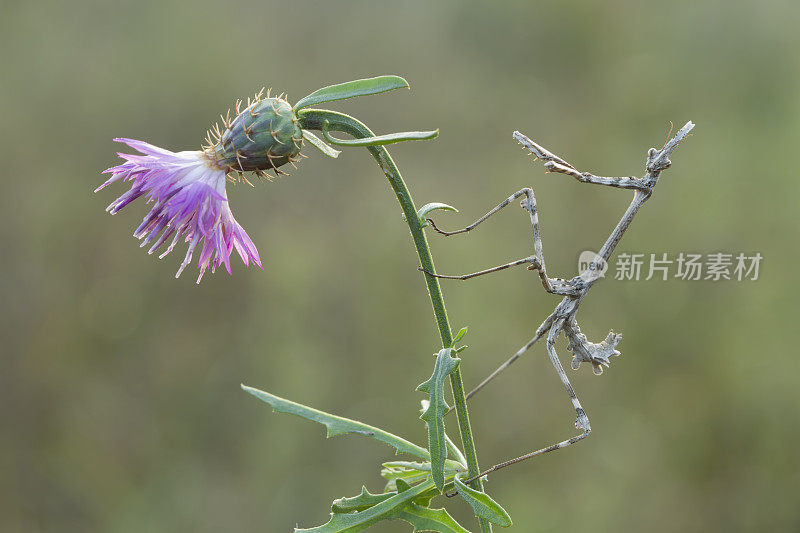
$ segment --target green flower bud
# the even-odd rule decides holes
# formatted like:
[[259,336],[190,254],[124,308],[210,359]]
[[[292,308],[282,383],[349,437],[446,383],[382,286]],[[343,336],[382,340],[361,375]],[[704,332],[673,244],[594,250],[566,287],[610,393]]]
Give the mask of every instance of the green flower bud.
[[258,94],[256,99],[240,112],[241,102],[237,103],[237,116],[232,120],[223,119],[224,130],[217,128],[213,132],[214,143],[210,141],[205,153],[222,168],[237,173],[252,171],[260,175],[264,171],[272,169],[279,174],[278,167],[295,162],[302,146],[303,133],[298,120],[290,104],[280,97],[262,97]]

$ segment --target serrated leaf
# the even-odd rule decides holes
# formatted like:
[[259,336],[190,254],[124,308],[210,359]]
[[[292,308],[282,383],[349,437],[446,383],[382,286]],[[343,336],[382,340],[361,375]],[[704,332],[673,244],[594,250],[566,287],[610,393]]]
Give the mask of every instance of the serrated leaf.
[[327,102],[334,101],[367,95],[377,94],[400,88],[409,88],[408,82],[401,77],[394,75],[385,75],[372,78],[355,80],[322,88],[303,98],[295,104],[294,109],[296,111],[305,107]]
[[[432,531],[442,533],[470,533],[462,527],[443,509],[430,509],[425,505],[421,505],[412,500],[407,502],[406,506],[384,514],[383,519],[401,519],[414,526],[414,532]],[[331,507],[332,515],[341,514],[352,514],[364,511],[411,489],[410,485],[401,479],[397,479],[397,491],[378,494],[372,494],[364,487],[358,496],[338,499],[333,502]],[[338,531],[359,531],[375,523],[377,519],[369,524],[352,524],[347,527],[351,529],[343,529]],[[424,490],[422,495],[415,495],[418,501],[424,497]],[[316,528],[309,530],[295,530],[298,531],[314,531]],[[345,524],[336,524],[340,527]],[[424,501],[429,502],[429,498]]]
[[429,225],[429,223],[427,220],[427,215],[431,212],[435,210],[441,210],[457,212],[459,211],[456,208],[447,204],[442,203],[438,202],[433,202],[423,205],[417,212],[421,227],[425,227]]
[[449,408],[444,398],[444,381],[450,373],[454,371],[461,360],[450,355],[454,351],[450,348],[443,348],[437,355],[433,373],[431,378],[418,386],[417,390],[428,393],[430,404],[420,418],[426,422],[428,430],[431,468],[431,474],[437,488],[442,491],[444,483],[444,468],[447,455],[447,447],[445,434],[444,415]]
[[331,136],[326,127],[323,127],[322,132],[325,139],[328,143],[341,146],[357,147],[378,146],[387,145],[405,141],[428,140],[438,137],[438,130],[426,131],[421,131],[399,132],[389,134],[353,139],[341,139]]
[[310,529],[295,529],[295,533],[357,533],[382,520],[395,518],[399,510],[403,508],[415,499],[434,487],[433,481],[427,481],[397,494],[365,510],[345,514],[341,513],[332,514],[331,519],[325,524]]
[[365,486],[362,486],[362,492],[358,496],[341,498],[334,500],[331,506],[332,513],[350,513],[364,510],[384,501],[394,496],[396,492],[391,492],[376,494],[370,493]]
[[471,488],[466,485],[456,475],[454,482],[459,494],[473,510],[475,516],[482,518],[502,527],[508,527],[512,525],[512,521],[509,515],[499,504],[486,494]]
[[314,134],[307,130],[303,130],[302,134],[303,138],[320,151],[325,155],[332,158],[337,158],[341,152],[331,147]]
[[328,438],[344,434],[357,434],[369,437],[394,447],[398,453],[407,453],[428,461],[430,456],[427,450],[400,437],[375,427],[360,422],[330,414],[307,406],[290,401],[257,389],[242,385],[241,386],[245,391],[271,405],[274,411],[291,414],[319,423],[326,426]]
[[430,531],[442,533],[471,533],[453,519],[445,509],[432,509],[418,505],[412,502],[397,514],[397,518],[405,521],[409,523],[414,527],[413,532],[419,532]]

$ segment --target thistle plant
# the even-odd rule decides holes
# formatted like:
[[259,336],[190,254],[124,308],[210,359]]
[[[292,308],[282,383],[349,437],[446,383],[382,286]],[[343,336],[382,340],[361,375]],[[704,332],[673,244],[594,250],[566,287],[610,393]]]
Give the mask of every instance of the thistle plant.
[[[563,331],[573,354],[573,369],[587,361],[598,375],[614,355],[621,336],[612,332],[600,343],[590,343],[581,332],[574,315],[597,277],[582,273],[568,280],[547,276],[534,191],[527,187],[513,194],[467,228],[449,232],[441,230],[430,216],[436,210],[457,211],[447,203],[431,202],[418,209],[398,169],[384,145],[404,141],[433,139],[439,131],[416,131],[376,135],[354,116],[315,107],[321,104],[408,87],[407,81],[397,76],[381,76],[321,88],[292,105],[282,95],[275,97],[260,92],[246,102],[237,102],[233,118],[230,111],[209,132],[204,146],[198,151],[173,152],[133,139],[118,139],[141,154],[118,154],[126,161],[105,171],[112,175],[98,190],[116,182],[130,182],[131,188],[107,207],[112,215],[141,196],[154,205],[134,234],[153,254],[170,241],[160,256],[168,255],[182,238],[189,245],[176,278],[192,260],[193,253],[199,248],[198,284],[207,270],[223,265],[231,273],[230,256],[235,248],[245,265],[262,264],[254,243],[232,215],[226,192],[227,181],[251,183],[247,176],[268,180],[266,171],[281,175],[286,164],[295,166],[306,143],[333,159],[340,153],[335,147],[364,147],[376,161],[397,198],[412,236],[442,343],[435,350],[432,374],[415,389],[424,395],[420,417],[429,431],[426,447],[379,428],[321,411],[242,384],[242,389],[270,405],[274,411],[295,415],[326,426],[328,437],[350,434],[371,438],[394,448],[404,459],[384,462],[380,474],[386,481],[382,490],[372,493],[364,486],[358,494],[333,500],[329,522],[296,532],[331,533],[358,532],[386,519],[408,521],[413,531],[468,532],[445,509],[432,506],[435,496],[458,496],[472,508],[481,532],[492,532],[492,525],[511,527],[512,521],[505,509],[484,491],[483,483],[489,473],[581,440],[590,434],[589,421],[555,353],[555,341]],[[580,435],[480,471],[466,400],[483,388],[546,334],[548,354],[572,400]],[[453,335],[438,278],[469,279],[520,265],[536,271],[546,291],[563,299],[536,331],[535,337],[467,395],[462,382],[460,353],[467,347],[462,344],[467,327]],[[518,198],[530,218],[533,232],[534,255],[461,277],[437,275],[424,228],[447,236],[467,233]],[[669,156],[694,126],[690,121],[661,150],[650,149],[643,178],[605,178],[582,172],[516,131],[513,136],[550,171],[570,175],[583,182],[635,190],[632,203],[597,255],[595,266],[607,261],[641,206],[650,197],[661,172],[670,166]],[[455,410],[460,446],[446,433],[446,415]],[[351,139],[334,138],[334,132],[350,135]],[[452,395],[452,408],[446,401]]]

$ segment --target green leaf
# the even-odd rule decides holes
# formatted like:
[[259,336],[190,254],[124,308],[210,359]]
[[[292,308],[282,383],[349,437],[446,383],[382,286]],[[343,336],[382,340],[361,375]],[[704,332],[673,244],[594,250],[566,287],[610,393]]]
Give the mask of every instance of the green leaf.
[[295,529],[295,533],[353,533],[361,531],[382,520],[395,518],[397,513],[416,498],[434,487],[433,482],[429,480],[397,494],[367,509],[351,513],[340,513],[332,514],[331,519],[325,524],[309,529]]
[[[431,472],[431,462],[397,461],[390,461],[383,463],[384,467],[396,469],[401,468],[401,469],[414,470],[421,472]],[[465,466],[454,460],[447,459],[445,462],[445,472],[452,474],[457,473],[463,473],[467,470]]]
[[402,480],[398,480],[397,485],[397,493],[401,493],[406,491],[410,489],[411,487],[408,483]]
[[[326,530],[317,528],[298,531],[359,531],[365,528],[381,519],[401,519],[413,525],[415,532],[430,531],[445,533],[470,533],[462,527],[443,509],[430,509],[426,506],[417,504],[413,501],[407,501],[405,506],[383,513],[382,517],[369,517],[365,514],[360,515],[355,522],[363,521],[362,523],[350,524],[340,519],[333,525],[334,529]],[[341,498],[334,501],[331,507],[332,515],[343,514],[352,515],[369,509],[411,489],[411,486],[401,479],[397,479],[397,491],[378,494],[372,494],[364,487],[358,496],[347,498]],[[422,498],[420,494],[416,492],[416,498]],[[346,529],[335,529],[335,527],[345,527]],[[432,488],[429,482],[427,487]]]
[[432,509],[415,504],[412,502],[397,514],[397,518],[405,521],[409,523],[414,527],[413,532],[417,532],[430,531],[442,533],[469,533],[469,531],[456,522],[448,513],[445,509]]
[[360,495],[348,498],[347,497],[334,500],[331,506],[332,513],[349,513],[364,510],[384,501],[396,495],[396,492],[390,492],[378,494],[373,494],[369,492],[365,486],[362,486],[362,491]]
[[417,483],[426,479],[431,475],[427,472],[399,467],[393,467],[384,467],[381,471],[381,476],[388,480],[384,488],[385,491],[399,491],[399,483]]
[[[424,480],[430,475],[431,469],[431,462],[426,462],[393,461],[383,463],[383,468],[381,471],[381,476],[388,480],[385,489],[386,491],[399,490],[400,482],[411,483],[415,483]],[[456,461],[449,459],[445,461],[444,473],[446,481],[451,480],[457,474],[466,472],[467,468]]]
[[375,427],[356,421],[334,415],[284,399],[266,392],[243,385],[241,385],[242,389],[254,396],[271,405],[274,411],[291,414],[325,425],[327,429],[327,438],[345,434],[357,434],[369,437],[394,447],[398,453],[407,453],[429,461],[430,456],[427,450],[400,437]]
[[429,223],[427,219],[427,215],[431,212],[435,210],[443,210],[457,212],[459,211],[456,208],[447,204],[442,203],[438,202],[432,202],[434,203],[429,203],[421,207],[417,212],[418,218],[422,227],[425,227],[429,225]]
[[451,440],[449,436],[445,435],[446,439],[446,443],[450,454],[461,467],[466,470],[467,468],[467,462],[465,457],[461,451],[455,443]]
[[408,82],[401,77],[394,75],[385,75],[371,78],[356,80],[329,86],[320,89],[303,98],[295,104],[294,109],[296,111],[306,107],[316,105],[327,102],[351,98],[360,96],[376,94],[400,88],[409,88]]
[[512,525],[512,521],[509,515],[501,506],[485,493],[473,489],[467,486],[456,476],[454,479],[455,485],[460,495],[473,510],[475,516],[485,519],[502,527],[508,527]]
[[338,158],[338,156],[341,152],[332,148],[323,141],[313,133],[307,130],[303,130],[302,134],[303,138],[309,142],[313,146],[319,150],[325,155],[332,158]]
[[[427,508],[430,504],[430,502],[436,494],[435,488],[434,490],[425,491],[422,495],[415,498],[412,502]],[[404,492],[410,488],[410,485],[405,481],[401,479],[396,479],[396,488],[398,493]],[[447,485],[447,487],[453,486],[452,482]]]
[[465,326],[459,330],[453,339],[451,346],[455,348],[455,344],[461,340],[466,335],[468,331],[468,327]]
[[428,140],[438,137],[438,130],[428,131],[421,131],[401,132],[376,136],[345,140],[332,137],[328,131],[325,125],[322,130],[323,135],[326,141],[334,145],[355,147],[378,146],[392,144],[400,142],[418,140]]
[[444,397],[444,381],[450,373],[454,371],[458,366],[460,359],[451,356],[452,348],[445,348],[439,351],[431,378],[418,386],[416,390],[429,393],[429,405],[420,418],[426,422],[428,430],[431,467],[431,475],[437,487],[441,492],[444,484],[444,474],[445,460],[447,456],[447,447],[445,435],[444,415],[449,408]]

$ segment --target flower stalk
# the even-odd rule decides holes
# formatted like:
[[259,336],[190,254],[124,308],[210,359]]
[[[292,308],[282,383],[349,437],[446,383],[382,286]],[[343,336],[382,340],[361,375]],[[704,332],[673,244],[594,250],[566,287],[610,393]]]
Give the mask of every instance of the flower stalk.
[[[366,147],[386,176],[398,200],[409,228],[422,267],[431,272],[435,272],[434,265],[429,246],[412,198],[399,170],[386,149],[380,145],[371,145]],[[297,113],[302,128],[323,131],[336,131],[348,134],[357,139],[374,137],[374,133],[365,125],[351,116],[333,111],[318,109],[302,109]],[[460,369],[456,368],[450,375],[450,381],[453,393],[461,439],[470,479],[480,472]],[[425,279],[443,347],[451,347],[453,339],[444,300],[439,282],[435,277],[426,274]],[[492,532],[491,524],[483,518],[479,518],[482,533]],[[483,491],[481,478],[475,478],[470,485],[478,491]]]

